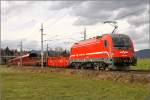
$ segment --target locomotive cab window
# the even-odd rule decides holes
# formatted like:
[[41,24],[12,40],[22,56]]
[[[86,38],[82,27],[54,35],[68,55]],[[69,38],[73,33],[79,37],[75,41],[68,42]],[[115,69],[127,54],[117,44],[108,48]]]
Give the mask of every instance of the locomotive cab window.
[[115,47],[121,49],[127,49],[131,47],[131,41],[129,37],[125,36],[113,36],[112,40],[113,39],[114,48]]
[[108,41],[106,40],[104,40],[104,46],[107,47],[108,47]]

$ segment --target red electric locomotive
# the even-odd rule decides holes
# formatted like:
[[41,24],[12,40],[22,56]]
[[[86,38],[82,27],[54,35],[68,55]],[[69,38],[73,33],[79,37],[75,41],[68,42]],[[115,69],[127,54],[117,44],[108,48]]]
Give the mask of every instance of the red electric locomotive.
[[122,69],[124,65],[126,69],[128,65],[129,66],[132,65],[136,65],[137,61],[135,57],[135,54],[133,44],[131,40],[127,35],[119,34],[104,34],[104,35],[91,38],[74,44],[71,49],[70,60],[70,64],[72,67],[76,67],[78,68],[83,67],[81,68],[93,67],[97,69],[107,69],[105,68],[114,69]]

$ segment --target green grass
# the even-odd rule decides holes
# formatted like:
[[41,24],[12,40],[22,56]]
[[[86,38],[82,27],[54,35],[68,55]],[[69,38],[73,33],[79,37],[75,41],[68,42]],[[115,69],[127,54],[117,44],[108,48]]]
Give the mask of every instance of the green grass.
[[33,73],[28,71],[24,71],[18,70],[15,68],[0,67],[1,80],[0,80],[2,96],[2,100],[146,100],[146,98],[150,98],[150,92],[148,84],[143,85],[143,84],[135,83],[129,84],[131,83],[112,82],[114,81],[100,80],[80,79],[76,77],[68,77],[63,75],[59,73],[42,73],[36,72],[38,73]]
[[149,69],[150,71],[150,59],[138,59],[137,62],[137,66],[133,66],[130,68],[135,69],[141,69],[145,70]]

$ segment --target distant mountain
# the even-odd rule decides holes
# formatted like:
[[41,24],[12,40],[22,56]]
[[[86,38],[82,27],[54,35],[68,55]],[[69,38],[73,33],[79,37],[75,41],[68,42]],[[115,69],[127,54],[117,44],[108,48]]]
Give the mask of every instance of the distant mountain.
[[142,49],[144,50],[140,50],[136,52],[136,54],[137,58],[150,58],[150,49]]

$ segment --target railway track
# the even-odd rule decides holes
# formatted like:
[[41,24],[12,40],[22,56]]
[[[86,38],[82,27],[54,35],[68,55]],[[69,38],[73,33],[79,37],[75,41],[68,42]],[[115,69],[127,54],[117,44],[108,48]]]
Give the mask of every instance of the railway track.
[[23,68],[27,69],[25,68],[29,69],[37,71],[35,70],[51,71],[49,70],[56,71],[62,71],[60,70],[65,71],[63,70],[68,71],[77,71],[88,72],[92,72],[95,73],[93,72],[99,73],[103,73],[101,72],[108,73],[121,73],[136,74],[150,74],[150,70],[132,70],[134,69],[130,70],[102,70],[88,69],[81,69],[67,68],[63,68],[49,67],[44,67],[44,68],[32,66],[24,66],[21,68],[25,69]]
[[[118,73],[122,73],[135,74],[150,74],[150,70],[127,70],[125,71],[121,70],[123,71],[113,70],[109,70],[104,72],[108,72]],[[105,70],[101,70],[103,71]]]
[[150,70],[132,70],[134,69],[130,70],[101,70],[87,69],[74,69],[72,70],[76,70],[80,71],[78,70],[86,71],[99,72],[99,73],[103,72],[110,73],[110,72],[115,73],[123,73],[136,74],[150,74]]
[[98,70],[82,69],[78,69],[66,68],[62,68],[46,67],[42,68],[38,67],[33,67],[26,66],[22,67],[14,67],[15,69],[29,72],[34,73],[62,73],[59,75],[63,75],[76,77],[80,79],[83,78],[93,79],[100,80],[106,80],[119,81],[127,83],[128,82],[132,83],[135,82],[150,84],[150,71],[148,70],[130,70],[126,71],[106,70],[108,71],[104,70]]
[[150,70],[129,70],[129,72],[133,73],[146,74],[150,74]]

